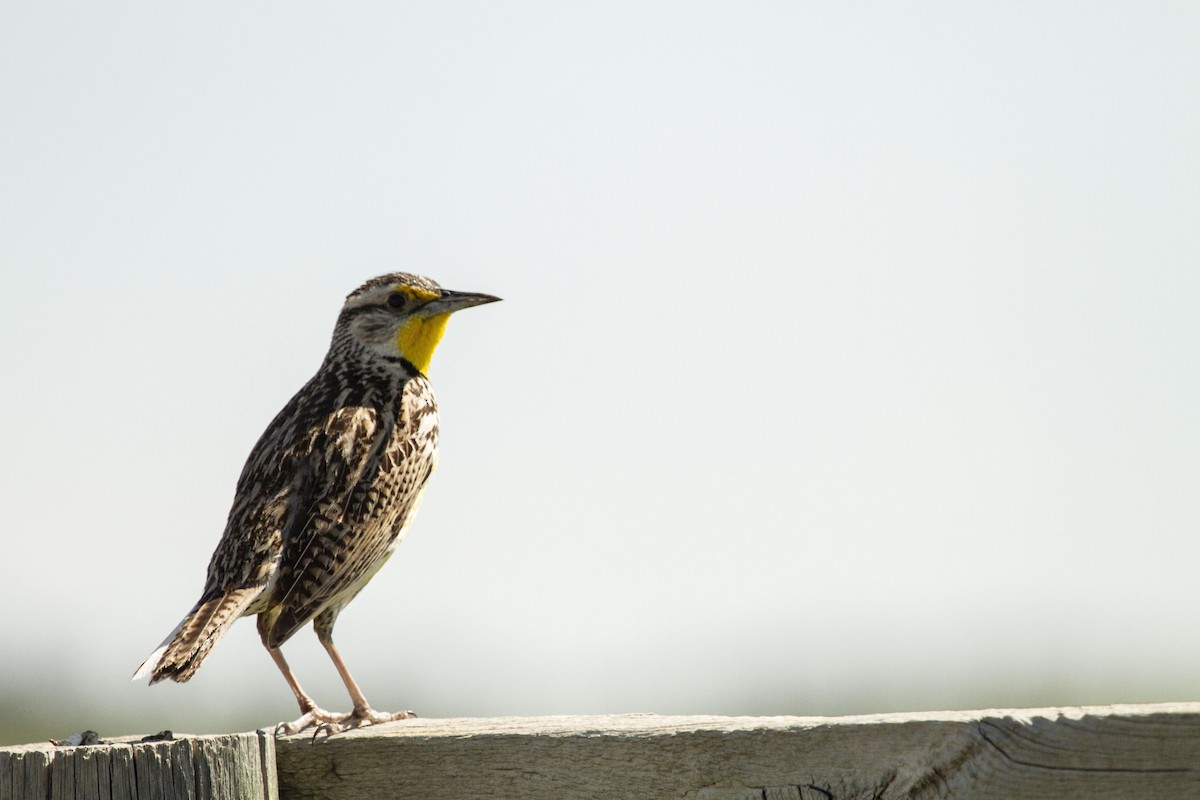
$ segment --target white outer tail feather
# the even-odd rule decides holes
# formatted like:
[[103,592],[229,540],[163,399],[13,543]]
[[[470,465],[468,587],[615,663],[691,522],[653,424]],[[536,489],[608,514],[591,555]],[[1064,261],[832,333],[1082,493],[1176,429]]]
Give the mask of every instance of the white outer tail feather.
[[138,681],[152,674],[171,642],[180,631],[188,620],[189,615],[182,620],[149,656],[145,659],[132,676],[131,681]]

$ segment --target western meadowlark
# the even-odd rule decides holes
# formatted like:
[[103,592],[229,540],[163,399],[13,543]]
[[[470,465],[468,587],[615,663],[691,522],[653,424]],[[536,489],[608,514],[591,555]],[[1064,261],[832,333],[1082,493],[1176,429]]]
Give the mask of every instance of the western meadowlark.
[[[314,726],[327,732],[408,717],[412,712],[383,713],[372,710],[331,639],[336,617],[389,558],[411,523],[438,457],[439,420],[434,394],[425,372],[452,312],[501,299],[490,295],[443,290],[428,278],[398,272],[369,280],[348,296],[336,322],[330,349],[317,373],[278,414],[255,445],[241,473],[224,533],[209,563],[203,594],[190,612],[135,672],[135,680],[150,674],[152,683],[168,678],[180,682],[190,679],[225,631],[239,617],[255,614],[261,639],[297,699],[302,716],[278,729],[289,734]],[[354,710],[344,715],[324,711],[304,692],[282,656],[280,646],[310,620],[350,694]]]

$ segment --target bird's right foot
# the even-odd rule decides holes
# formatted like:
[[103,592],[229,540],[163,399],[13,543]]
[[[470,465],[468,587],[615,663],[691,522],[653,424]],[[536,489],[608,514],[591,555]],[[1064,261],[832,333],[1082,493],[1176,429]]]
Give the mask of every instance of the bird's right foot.
[[347,730],[389,722],[413,718],[417,716],[413,711],[409,710],[390,713],[376,711],[366,706],[344,715],[338,721],[324,722],[317,727],[313,735],[314,741],[320,737],[327,738]]

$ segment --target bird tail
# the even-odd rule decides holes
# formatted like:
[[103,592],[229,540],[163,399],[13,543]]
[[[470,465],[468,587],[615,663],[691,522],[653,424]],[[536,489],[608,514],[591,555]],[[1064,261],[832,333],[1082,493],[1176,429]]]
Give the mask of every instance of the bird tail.
[[189,680],[230,625],[238,619],[260,593],[262,587],[250,587],[231,591],[219,597],[200,601],[139,667],[131,679],[136,681],[149,675],[151,684],[168,678],[181,683]]

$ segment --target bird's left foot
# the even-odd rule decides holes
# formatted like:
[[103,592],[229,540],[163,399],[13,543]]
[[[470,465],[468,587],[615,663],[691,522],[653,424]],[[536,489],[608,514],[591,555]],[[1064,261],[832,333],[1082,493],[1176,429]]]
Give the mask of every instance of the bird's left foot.
[[350,716],[349,714],[339,714],[326,711],[313,705],[297,719],[291,722],[283,722],[278,724],[275,729],[275,736],[282,736],[292,735],[314,727],[319,728],[324,725],[338,722]]
[[379,712],[367,707],[361,709],[357,709],[337,719],[329,720],[323,722],[315,728],[313,736],[314,740],[321,737],[327,738],[347,730],[416,717],[415,712],[408,710],[391,713]]

